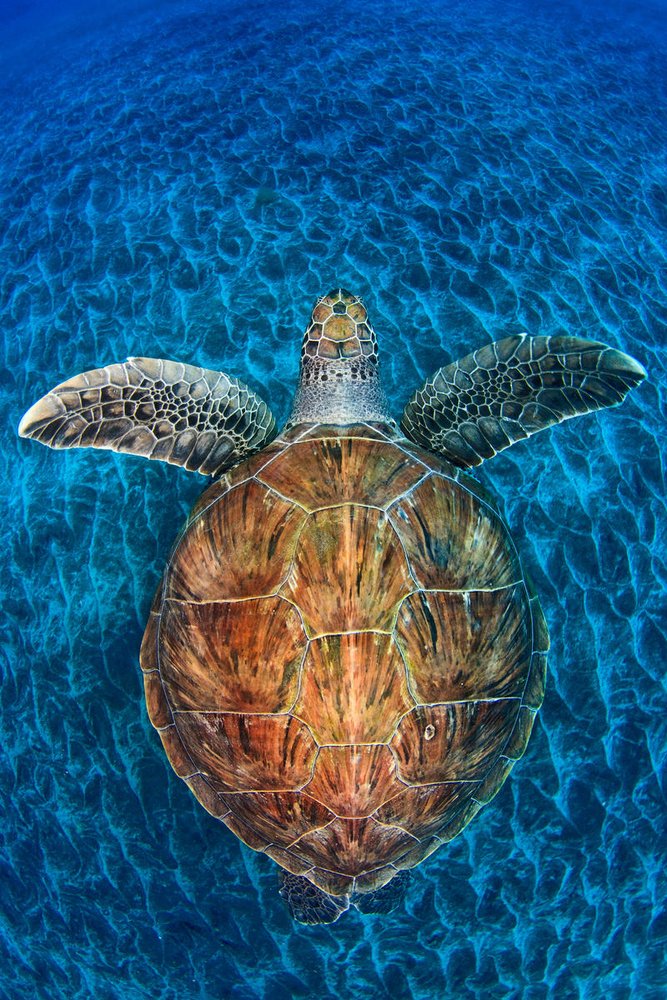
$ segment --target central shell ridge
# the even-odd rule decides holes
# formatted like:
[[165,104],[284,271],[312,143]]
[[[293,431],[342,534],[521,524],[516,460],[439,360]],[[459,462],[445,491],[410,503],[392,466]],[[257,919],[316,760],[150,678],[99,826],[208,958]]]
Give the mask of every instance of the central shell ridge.
[[179,541],[153,607],[141,652],[149,714],[160,732],[171,763],[205,807],[248,844],[329,892],[371,891],[457,834],[498,789],[527,740],[535,708],[521,706],[525,690],[538,702],[545,654],[532,649],[531,611],[516,554],[500,518],[474,486],[436,460],[357,428],[350,436],[329,427],[318,434],[294,433],[230,472],[203,495]]

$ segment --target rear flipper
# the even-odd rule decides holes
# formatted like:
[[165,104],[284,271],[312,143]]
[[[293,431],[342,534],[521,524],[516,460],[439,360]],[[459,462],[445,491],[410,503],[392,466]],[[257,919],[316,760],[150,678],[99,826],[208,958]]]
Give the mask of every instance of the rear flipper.
[[208,475],[218,474],[265,446],[275,434],[275,421],[266,403],[241,382],[220,372],[162,359],[130,358],[125,362],[85,372],[57,386],[30,408],[19,425],[19,436],[33,438],[53,448],[90,447],[107,449],[157,459]]
[[412,441],[440,454],[459,467],[474,467],[519,440],[569,418],[622,402],[626,394],[646,377],[643,367],[629,356],[598,342],[563,336],[544,337],[521,334],[493,343],[438,371],[416,393],[405,408],[401,423],[404,433]]
[[305,877],[282,871],[281,876],[280,896],[285,900],[292,916],[298,922],[304,924],[316,924],[331,923],[337,920],[341,913],[349,908],[349,896],[334,896],[327,893],[317,887]]
[[333,923],[353,903],[359,911],[365,914],[385,914],[394,910],[404,899],[409,882],[408,872],[400,872],[387,884],[376,890],[368,892],[355,892],[348,896],[333,896],[318,888],[306,878],[283,871],[281,877],[280,895],[287,903],[293,918],[303,924]]
[[359,911],[365,914],[383,914],[390,913],[402,903],[405,897],[410,880],[409,872],[403,871],[397,873],[389,883],[371,892],[356,892],[351,895],[351,901]]

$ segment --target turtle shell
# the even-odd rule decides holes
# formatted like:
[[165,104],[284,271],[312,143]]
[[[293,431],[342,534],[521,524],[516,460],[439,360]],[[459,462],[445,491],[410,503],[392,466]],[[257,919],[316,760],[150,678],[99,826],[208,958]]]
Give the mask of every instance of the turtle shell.
[[383,427],[299,426],[213,484],[201,497],[176,545],[154,602],[141,651],[148,711],[174,769],[210,813],[224,822],[242,841],[333,895],[375,890],[456,836],[501,786],[516,759],[522,755],[543,696],[548,639],[539,604],[529,592],[512,540],[495,506],[476,481]]

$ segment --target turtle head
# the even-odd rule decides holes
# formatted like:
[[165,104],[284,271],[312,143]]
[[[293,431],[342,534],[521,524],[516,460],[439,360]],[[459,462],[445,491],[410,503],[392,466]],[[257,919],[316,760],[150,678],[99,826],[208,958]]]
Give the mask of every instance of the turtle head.
[[299,386],[289,425],[301,422],[321,422],[343,424],[365,421],[391,422],[380,381],[378,363],[377,339],[362,300],[345,289],[336,288],[316,301],[303,338]]
[[308,360],[326,367],[330,361],[339,364],[329,366],[330,371],[345,370],[339,363],[361,359],[367,359],[367,367],[377,367],[377,339],[368,318],[367,310],[360,299],[344,289],[334,289],[317,301],[312,311],[310,321],[304,335],[302,350],[302,364]]

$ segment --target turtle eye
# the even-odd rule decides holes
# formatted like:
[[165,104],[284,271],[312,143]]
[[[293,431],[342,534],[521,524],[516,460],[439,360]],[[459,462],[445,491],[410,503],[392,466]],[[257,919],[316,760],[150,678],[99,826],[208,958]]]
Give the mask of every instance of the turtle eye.
[[424,733],[424,740],[430,741],[435,735],[435,728],[432,724],[428,724],[425,728]]

